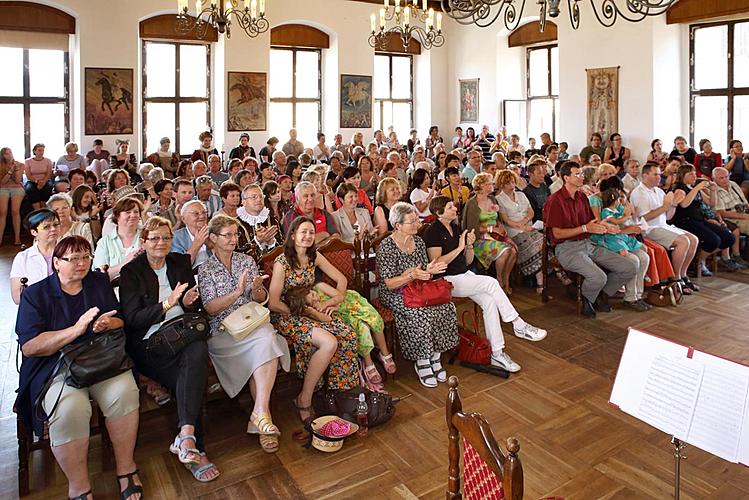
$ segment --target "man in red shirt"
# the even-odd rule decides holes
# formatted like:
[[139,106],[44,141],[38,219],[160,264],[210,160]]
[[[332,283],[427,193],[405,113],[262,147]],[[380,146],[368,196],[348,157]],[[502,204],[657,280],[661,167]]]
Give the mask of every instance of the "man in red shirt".
[[311,218],[315,226],[316,232],[315,243],[319,243],[330,236],[339,233],[334,221],[326,212],[315,207],[315,197],[317,192],[315,187],[312,183],[305,181],[301,181],[295,188],[295,203],[287,212],[283,218],[282,225],[284,234],[287,234],[289,228],[293,220],[298,217],[305,216]]
[[587,198],[580,190],[583,183],[582,170],[577,162],[569,161],[560,167],[558,175],[565,185],[549,197],[544,207],[544,222],[547,230],[551,231],[552,241],[555,245],[555,255],[565,270],[581,274],[584,278],[582,286],[583,314],[588,317],[595,317],[596,311],[609,312],[608,297],[612,296],[620,287],[631,280],[637,272],[637,266],[624,256],[593,244],[589,238],[589,234],[619,233],[618,227],[596,220]]

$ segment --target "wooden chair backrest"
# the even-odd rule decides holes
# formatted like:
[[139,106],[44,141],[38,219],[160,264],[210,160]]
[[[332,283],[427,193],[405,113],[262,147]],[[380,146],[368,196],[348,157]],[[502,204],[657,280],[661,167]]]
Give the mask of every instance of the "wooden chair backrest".
[[446,404],[446,417],[448,429],[448,457],[449,461],[448,478],[448,484],[446,498],[451,499],[461,499],[460,448],[459,438],[462,434],[463,439],[468,442],[501,484],[504,491],[504,498],[512,500],[521,500],[523,496],[523,472],[518,454],[520,446],[515,438],[507,439],[507,446],[508,454],[504,454],[497,443],[489,424],[483,416],[477,413],[464,413],[458,390],[459,381],[457,377],[451,376],[448,382],[449,388]]
[[[357,253],[354,244],[342,241],[338,235],[333,235],[325,240],[317,249],[331,264],[344,274],[347,280],[349,289],[355,290],[361,292],[362,288],[361,278],[360,280],[361,267],[360,262],[362,257]],[[333,286],[336,284],[328,277],[325,275],[324,280]]]
[[283,246],[279,245],[270,252],[262,256],[259,263],[260,271],[271,276],[275,259],[283,253]]

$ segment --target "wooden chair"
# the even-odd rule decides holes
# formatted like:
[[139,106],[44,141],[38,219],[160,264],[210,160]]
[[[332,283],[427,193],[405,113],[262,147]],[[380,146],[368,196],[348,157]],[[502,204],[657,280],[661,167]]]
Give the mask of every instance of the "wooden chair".
[[[37,450],[43,450],[45,455],[51,457],[51,452],[47,424],[45,423],[43,436],[37,436],[34,431],[26,426],[21,416],[17,413],[17,409],[14,404],[13,412],[17,414],[16,421],[16,425],[18,452],[18,466],[17,477],[19,496],[24,496],[30,494],[30,472],[29,463],[32,453]],[[102,443],[106,446],[111,445],[100,407],[92,400],[92,413],[96,416],[95,423],[91,423],[91,436],[99,432],[102,437]],[[22,276],[21,281],[22,287],[21,294],[28,285],[28,278]],[[19,343],[17,355],[21,352]]]
[[[544,278],[542,290],[542,302],[547,303],[550,297],[548,293],[548,280],[549,270],[553,261],[560,269],[561,267],[555,257],[549,259],[549,253],[553,251],[554,246],[551,241],[551,233],[545,226],[543,232],[542,261],[542,271]],[[567,272],[573,280],[576,290],[576,298],[579,314],[582,310],[582,293],[581,289],[582,285],[583,277],[576,273]]]
[[[447,500],[464,498],[500,499],[521,500],[523,496],[523,469],[518,454],[520,446],[516,438],[507,438],[507,454],[503,453],[496,441],[490,426],[484,417],[477,413],[464,413],[458,390],[458,377],[452,376],[448,380],[449,390],[446,403],[446,416],[448,431],[448,482],[446,496]],[[463,448],[463,491],[461,495],[460,452],[459,438],[462,434]]]
[[[352,243],[348,243],[341,240],[338,235],[333,235],[325,240],[317,249],[324,257],[346,277],[348,284],[348,289],[354,290],[361,294],[363,290],[362,277],[362,261],[361,252],[357,252],[355,247]],[[335,287],[335,284],[329,277],[325,276],[324,279],[330,285]]]

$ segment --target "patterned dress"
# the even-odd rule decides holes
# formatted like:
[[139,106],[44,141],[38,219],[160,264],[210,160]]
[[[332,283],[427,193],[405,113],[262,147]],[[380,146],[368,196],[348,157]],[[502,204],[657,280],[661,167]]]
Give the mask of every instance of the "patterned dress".
[[[474,247],[475,257],[484,268],[489,268],[504,252],[510,248],[510,245],[502,241],[496,240],[487,233],[483,233],[474,243]],[[480,224],[487,227],[496,226],[498,222],[498,216],[497,212],[489,211],[481,211],[479,218]]]
[[417,266],[425,267],[428,262],[426,247],[422,239],[415,236],[415,251],[410,254],[401,251],[390,236],[383,240],[377,252],[377,264],[381,277],[379,285],[379,292],[383,305],[393,310],[400,343],[404,357],[410,360],[426,359],[436,352],[444,352],[455,347],[458,343],[456,307],[452,302],[447,304],[415,308],[408,307],[404,304],[401,290],[391,290],[385,284],[385,280],[398,276],[408,269]]
[[[297,370],[300,378],[304,377],[311,357],[317,349],[312,345],[311,331],[316,327],[326,330],[335,336],[338,342],[338,348],[330,361],[327,380],[328,388],[332,390],[351,389],[359,384],[359,370],[357,351],[357,334],[339,318],[334,318],[331,323],[322,323],[303,316],[283,315],[276,313],[271,313],[271,321],[277,330],[292,343],[294,347]],[[295,287],[312,287],[315,283],[315,266],[312,261],[305,269],[292,269],[283,253],[274,261],[282,264],[284,271],[284,282],[282,296],[286,293],[288,289]]]
[[250,284],[258,272],[256,264],[250,256],[234,252],[232,256],[231,269],[227,269],[213,253],[201,266],[198,275],[198,281],[202,302],[207,303],[217,298],[228,294],[235,290],[243,271],[248,271],[246,291],[235,302],[221,312],[210,317],[211,336],[208,340],[208,351],[221,384],[227,394],[232,398],[238,394],[258,367],[274,359],[279,359],[279,363],[285,371],[289,371],[290,355],[285,339],[276,333],[270,324],[261,325],[243,340],[237,341],[230,335],[219,328],[221,321],[241,306],[252,301]]
[[[384,334],[384,323],[382,318],[373,306],[357,292],[352,290],[347,290],[344,295],[344,300],[339,304],[338,309],[334,314],[357,333],[358,339],[358,354],[363,357],[369,354],[374,347],[372,334]],[[321,302],[331,298],[316,288],[313,288]]]

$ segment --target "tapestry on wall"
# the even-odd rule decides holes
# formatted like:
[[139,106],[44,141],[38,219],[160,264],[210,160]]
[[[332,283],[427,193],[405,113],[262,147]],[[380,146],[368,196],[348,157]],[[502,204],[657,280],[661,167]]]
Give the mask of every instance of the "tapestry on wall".
[[588,139],[594,131],[600,133],[605,142],[612,133],[618,132],[618,103],[619,97],[618,92],[619,66],[604,68],[586,69],[587,75],[588,98],[587,107],[587,117]]
[[134,121],[133,106],[133,70],[117,68],[85,68],[85,134],[90,135],[107,135],[132,134]]
[[262,131],[267,129],[267,107],[266,103],[267,91],[267,74],[254,72],[228,72],[228,131]]
[[352,75],[347,75],[341,74],[341,80],[340,103],[340,128],[372,128],[372,76]]
[[460,123],[478,123],[479,117],[479,79],[471,79],[467,80],[459,80],[460,110]]

